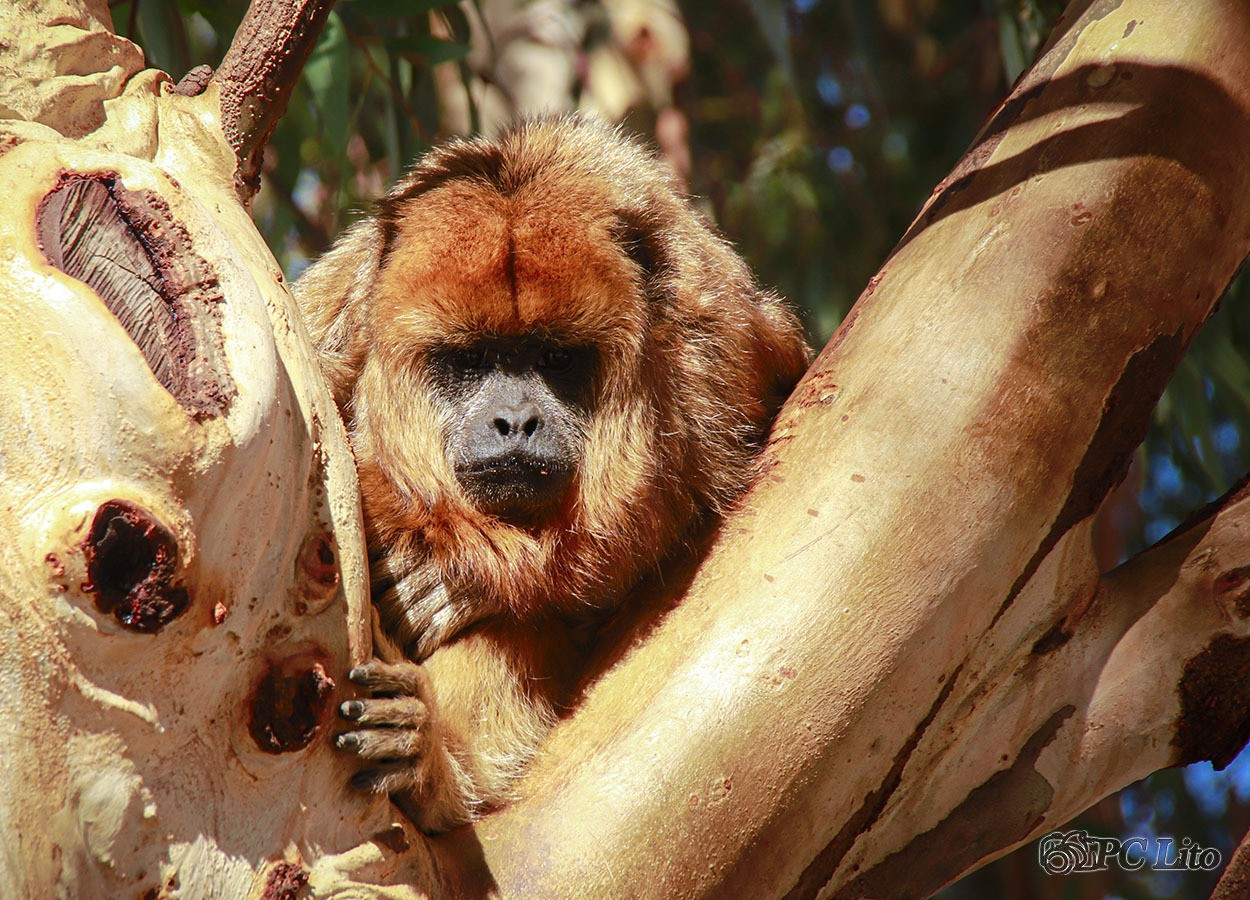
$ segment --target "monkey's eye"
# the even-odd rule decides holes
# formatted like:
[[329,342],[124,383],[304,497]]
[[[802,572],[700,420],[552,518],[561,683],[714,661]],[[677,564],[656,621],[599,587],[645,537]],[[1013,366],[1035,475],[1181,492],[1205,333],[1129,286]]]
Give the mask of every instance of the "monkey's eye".
[[573,355],[567,350],[560,348],[549,348],[540,355],[537,361],[537,367],[543,371],[556,374],[568,371],[573,366]]
[[487,362],[487,356],[484,350],[477,348],[464,348],[454,351],[448,359],[453,367],[462,372],[471,372],[479,370],[485,367]]

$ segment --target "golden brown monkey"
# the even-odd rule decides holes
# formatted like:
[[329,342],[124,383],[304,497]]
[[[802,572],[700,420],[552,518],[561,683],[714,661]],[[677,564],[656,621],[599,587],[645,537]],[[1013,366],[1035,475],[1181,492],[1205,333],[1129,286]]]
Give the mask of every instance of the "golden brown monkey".
[[358,726],[337,741],[372,764],[354,782],[375,791],[409,792],[421,827],[432,832],[451,827],[506,799],[510,783],[570,701],[587,666],[587,635],[624,602],[643,577],[689,552],[691,538],[738,498],[755,475],[754,462],[775,412],[806,366],[809,355],[794,317],[778,299],[759,290],[745,264],[690,205],[664,167],[633,141],[603,123],[572,117],[528,121],[495,140],[454,141],[430,152],[296,284],[296,293],[350,433],[359,468],[377,606],[383,627],[402,645],[413,664],[368,663],[349,676],[375,695],[343,703],[342,714]]

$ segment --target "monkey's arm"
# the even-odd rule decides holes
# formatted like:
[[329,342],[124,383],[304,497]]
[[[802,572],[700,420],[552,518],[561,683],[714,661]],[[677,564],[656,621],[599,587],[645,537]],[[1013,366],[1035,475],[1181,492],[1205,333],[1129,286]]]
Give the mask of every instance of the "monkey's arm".
[[373,564],[374,604],[378,610],[383,630],[399,644],[407,658],[415,662],[423,662],[438,648],[448,643],[472,626],[498,613],[498,609],[479,599],[472,601],[454,597],[434,569],[427,565],[420,565],[397,577],[390,571],[395,561],[388,555]]

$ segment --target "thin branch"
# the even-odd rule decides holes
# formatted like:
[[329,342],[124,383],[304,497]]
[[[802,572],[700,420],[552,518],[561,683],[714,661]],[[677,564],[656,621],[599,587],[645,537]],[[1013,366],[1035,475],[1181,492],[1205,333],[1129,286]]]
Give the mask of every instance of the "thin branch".
[[394,101],[408,119],[413,129],[424,142],[430,143],[430,136],[425,132],[415,111],[391,74],[382,70],[373,56],[372,49],[373,42],[362,36],[348,32],[348,39],[360,52],[370,72],[383,83],[392,95]]
[[259,188],[263,152],[275,126],[285,112],[296,82],[323,28],[334,0],[253,0],[218,71],[223,131],[235,152],[238,163],[235,180],[240,201],[249,206]]
[[294,199],[295,188],[293,183],[284,177],[275,169],[264,174],[271,182],[276,203],[280,204],[288,210],[297,229],[302,246],[314,253],[321,253],[329,246],[333,238],[325,224],[311,217]]

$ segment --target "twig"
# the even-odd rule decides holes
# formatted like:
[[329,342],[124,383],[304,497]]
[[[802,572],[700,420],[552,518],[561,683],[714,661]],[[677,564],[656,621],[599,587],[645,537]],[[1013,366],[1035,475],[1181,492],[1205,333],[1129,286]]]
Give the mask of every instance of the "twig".
[[261,163],[264,149],[276,124],[284,113],[301,70],[313,49],[333,5],[333,0],[253,0],[217,73],[221,94],[222,127],[238,161],[235,178],[236,190],[241,202],[249,207],[260,185]]

